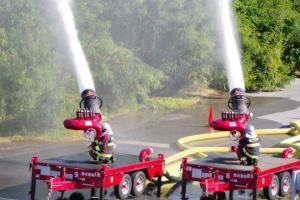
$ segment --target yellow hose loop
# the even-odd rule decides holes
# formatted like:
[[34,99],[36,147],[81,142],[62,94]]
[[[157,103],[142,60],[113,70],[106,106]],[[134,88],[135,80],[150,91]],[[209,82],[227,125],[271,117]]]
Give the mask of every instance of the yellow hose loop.
[[300,132],[300,121],[292,121],[294,122],[290,122],[290,126],[296,128],[297,131]]
[[256,130],[256,133],[259,135],[277,135],[284,134],[295,133],[295,128],[293,127],[289,128],[275,129],[260,129]]
[[[195,154],[200,153],[198,148],[190,148],[192,149],[185,150],[171,156],[165,159],[165,164],[168,165],[177,161],[183,158],[183,157],[187,157]],[[207,155],[203,154],[204,157]]]
[[281,142],[280,144],[284,145],[287,144],[287,145],[295,143],[300,141],[300,135],[299,135],[289,138],[286,139]]
[[198,134],[190,136],[185,137],[178,139],[177,144],[178,147],[184,149],[192,148],[188,145],[185,144],[188,143],[204,140],[215,139],[221,138],[228,137],[229,137],[229,132],[227,131],[222,131],[224,132],[207,133],[202,134]]
[[261,148],[260,151],[260,153],[265,154],[278,154],[282,153],[282,151],[286,148]]

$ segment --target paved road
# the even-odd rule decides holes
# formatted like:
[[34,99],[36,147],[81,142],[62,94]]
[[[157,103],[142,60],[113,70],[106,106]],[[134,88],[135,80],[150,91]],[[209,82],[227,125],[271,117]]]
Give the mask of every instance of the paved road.
[[[285,125],[292,121],[299,120],[300,120],[300,114],[299,116],[300,110],[300,104],[297,104],[297,106],[291,109],[286,109],[282,111],[280,110],[274,110],[268,114],[261,116],[259,116],[259,119],[263,119],[272,120],[283,125]],[[293,83],[283,90],[271,92],[263,92],[251,94],[248,95],[255,97],[282,97],[290,99],[297,102],[300,102],[300,79],[296,79]],[[284,106],[289,106],[287,105],[289,101],[286,101],[285,105],[281,105]]]

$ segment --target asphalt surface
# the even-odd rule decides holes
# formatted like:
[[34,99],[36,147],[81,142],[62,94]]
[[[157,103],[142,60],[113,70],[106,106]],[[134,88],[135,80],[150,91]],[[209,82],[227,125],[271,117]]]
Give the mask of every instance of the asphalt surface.
[[[207,118],[210,104],[214,106],[216,118],[222,109],[226,110],[227,99],[223,99],[204,99],[200,105],[190,108],[173,112],[150,111],[138,113],[127,114],[111,120],[110,123],[115,133],[116,140],[118,145],[116,151],[135,155],[143,148],[150,146],[154,149],[154,154],[163,153],[168,156],[180,151],[176,146],[177,139],[184,136],[207,132]],[[88,142],[84,140],[77,142],[20,142],[12,144],[1,144],[0,149],[0,200],[24,200],[29,199],[28,193],[30,186],[30,181],[29,164],[32,156],[37,155],[42,159],[52,158],[69,155],[75,155],[87,150]],[[282,98],[283,96],[279,93],[280,98],[268,97],[262,97],[262,94],[252,98],[252,104],[251,111],[255,114],[250,122],[258,128],[277,128],[287,124],[286,122],[281,123],[280,119],[287,115],[294,115],[298,117],[297,109],[300,107],[299,94],[293,90],[300,83],[298,79],[293,85],[290,93],[283,93],[289,98]],[[262,137],[263,146],[268,147],[277,145],[280,141],[289,136],[273,136],[266,138]],[[232,142],[226,139],[219,139],[200,143],[200,145],[207,146],[229,146]],[[46,199],[47,189],[44,183],[38,183],[38,189],[37,200]],[[196,186],[189,186],[188,190],[191,194],[190,199],[199,199],[199,192]],[[180,189],[172,190],[168,199],[179,199]],[[237,193],[238,199],[248,199],[247,195]],[[138,199],[157,199],[153,196],[147,195]],[[280,117],[276,118],[276,113],[280,113]],[[107,199],[114,199],[108,195]],[[50,199],[56,199],[55,195]],[[67,192],[66,196],[71,194]]]

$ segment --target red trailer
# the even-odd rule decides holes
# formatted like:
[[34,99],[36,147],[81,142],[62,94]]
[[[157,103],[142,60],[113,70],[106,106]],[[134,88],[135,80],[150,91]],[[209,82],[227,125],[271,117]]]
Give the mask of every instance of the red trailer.
[[53,190],[61,193],[62,200],[65,191],[81,189],[91,189],[91,197],[95,197],[95,190],[99,188],[99,199],[104,200],[104,189],[110,187],[114,186],[115,191],[115,195],[121,199],[126,199],[131,193],[134,197],[141,195],[145,187],[145,182],[146,178],[151,179],[157,177],[157,196],[160,196],[161,182],[161,178],[163,174],[164,156],[160,153],[156,158],[150,157],[152,158],[142,159],[138,156],[125,154],[115,154],[115,160],[113,164],[98,164],[93,161],[85,160],[88,158],[88,154],[84,154],[84,156],[68,156],[40,161],[39,157],[33,156],[30,166],[32,171],[31,182],[31,190],[30,192],[31,200],[35,200],[36,190],[36,181],[39,180],[46,182],[49,187],[49,198]]
[[291,175],[294,170],[300,170],[300,160],[293,158],[281,158],[268,155],[261,155],[260,159],[257,166],[246,166],[240,165],[235,153],[227,153],[220,155],[212,155],[206,158],[190,161],[186,157],[182,161],[182,190],[181,194],[183,199],[187,199],[186,188],[187,181],[195,181],[199,182],[202,189],[202,196],[209,196],[209,194],[216,199],[221,199],[225,197],[225,191],[229,191],[229,199],[233,199],[233,190],[244,190],[248,189],[253,190],[253,199],[256,199],[257,194],[257,190],[262,188],[266,199],[275,199],[279,193],[280,196],[285,196],[291,191]]

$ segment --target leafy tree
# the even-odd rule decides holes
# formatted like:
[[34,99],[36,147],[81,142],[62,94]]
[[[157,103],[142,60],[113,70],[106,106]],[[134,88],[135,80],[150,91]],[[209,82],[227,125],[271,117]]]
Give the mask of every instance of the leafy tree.
[[[114,40],[134,51],[136,55],[149,65],[161,70],[166,74],[167,78],[164,84],[164,88],[158,93],[161,95],[176,95],[179,91],[184,90],[202,89],[212,85],[216,86],[223,85],[224,79],[218,77],[222,77],[223,72],[220,61],[214,58],[220,58],[219,53],[216,49],[214,17],[208,14],[212,9],[213,4],[206,1],[191,0],[169,1],[165,0],[143,1],[124,1],[108,1],[107,7],[104,13],[105,18],[111,21],[111,33]],[[205,71],[209,74],[201,74],[201,71]],[[213,71],[219,70],[219,75]]]
[[94,2],[77,1],[75,12],[78,25],[82,41],[83,47],[87,55],[92,70],[97,91],[106,103],[105,109],[114,110],[136,102],[143,103],[151,92],[161,86],[160,82],[163,77],[163,73],[148,65],[140,59],[136,57],[134,53],[121,45],[115,44],[110,35],[110,22],[103,17],[104,3]]
[[40,10],[43,7],[39,1],[30,1],[24,0],[17,3],[14,1],[0,1],[1,16],[0,24],[2,36],[1,45],[1,60],[3,60],[0,65],[1,69],[0,87],[1,117],[2,120],[1,127],[7,130],[16,131],[32,129],[41,129],[46,130],[54,127],[58,125],[63,117],[62,112],[66,106],[61,105],[61,102],[65,102],[65,98],[64,85],[67,76],[57,53],[53,49],[54,42],[52,40],[50,27],[41,15]]
[[285,49],[287,44],[290,39],[291,35],[289,31],[287,31],[290,27],[290,23],[294,21],[292,13],[294,12],[292,8],[293,4],[293,1],[287,0],[264,0],[266,1],[253,0],[245,1],[237,0],[235,2],[235,6],[238,17],[239,25],[239,29],[242,37],[243,49],[243,62],[245,75],[246,87],[250,90],[268,90],[284,86],[290,82],[291,78],[289,75],[293,68],[293,64],[287,60],[284,62],[282,58],[284,55]]

